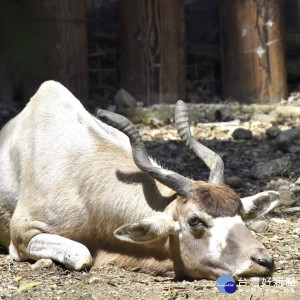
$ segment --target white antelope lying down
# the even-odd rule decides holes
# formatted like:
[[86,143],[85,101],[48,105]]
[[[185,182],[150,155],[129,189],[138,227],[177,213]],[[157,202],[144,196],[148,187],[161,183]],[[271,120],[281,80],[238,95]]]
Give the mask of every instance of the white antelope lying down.
[[279,197],[277,192],[270,191],[241,199],[227,186],[223,184],[223,163],[220,157],[192,138],[189,129],[188,109],[182,101],[177,102],[176,115],[176,124],[181,137],[212,170],[208,182],[194,181],[159,166],[148,157],[145,147],[135,127],[125,117],[102,110],[97,111],[100,121],[88,113],[77,99],[62,85],[53,81],[43,83],[22,112],[8,123],[2,130],[0,136],[0,243],[8,247],[10,255],[16,260],[50,258],[63,264],[69,268],[80,270],[93,264],[97,266],[113,261],[116,265],[127,268],[139,268],[144,271],[160,274],[174,271],[176,277],[204,278],[214,279],[223,274],[235,276],[268,276],[274,269],[274,260],[265,247],[253,237],[242,220],[266,213],[276,205]]

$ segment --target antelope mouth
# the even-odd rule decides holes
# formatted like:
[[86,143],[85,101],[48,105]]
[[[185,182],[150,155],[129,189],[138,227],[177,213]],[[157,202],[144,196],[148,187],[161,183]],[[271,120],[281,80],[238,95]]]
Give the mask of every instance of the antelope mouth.
[[259,263],[251,262],[251,261],[244,264],[246,265],[243,266],[232,275],[235,280],[237,280],[243,278],[257,277],[260,278],[267,277],[271,277],[272,279],[273,274],[276,270],[276,268],[274,262],[270,264],[266,264],[266,266],[261,265],[257,264]]

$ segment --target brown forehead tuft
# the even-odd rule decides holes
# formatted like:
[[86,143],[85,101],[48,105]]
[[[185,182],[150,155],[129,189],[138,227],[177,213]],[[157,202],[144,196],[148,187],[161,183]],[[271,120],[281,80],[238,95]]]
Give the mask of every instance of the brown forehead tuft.
[[194,201],[199,205],[199,209],[203,210],[207,213],[213,217],[222,217],[240,215],[243,213],[243,208],[242,203],[240,199],[236,193],[228,186],[223,184],[216,184],[203,182],[199,182],[197,188],[193,189],[190,193],[188,197],[190,200]]

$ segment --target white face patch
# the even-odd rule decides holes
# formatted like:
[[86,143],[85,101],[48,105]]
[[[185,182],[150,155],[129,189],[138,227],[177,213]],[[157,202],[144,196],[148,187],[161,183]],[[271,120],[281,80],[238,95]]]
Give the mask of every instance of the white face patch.
[[244,272],[245,271],[249,269],[252,264],[252,263],[250,260],[245,262],[234,272],[233,277],[238,276]]
[[212,258],[213,259],[218,259],[220,256],[222,251],[226,246],[226,241],[228,234],[233,227],[237,224],[243,224],[243,222],[240,216],[235,216],[233,217],[221,217],[215,218],[211,220],[212,224],[212,228],[210,229],[211,237],[209,243],[209,251]]

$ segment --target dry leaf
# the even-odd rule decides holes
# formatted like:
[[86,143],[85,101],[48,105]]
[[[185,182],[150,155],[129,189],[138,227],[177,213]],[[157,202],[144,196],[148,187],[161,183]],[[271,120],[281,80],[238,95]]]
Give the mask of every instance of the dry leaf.
[[23,275],[21,275],[13,279],[15,282],[18,282],[23,279]]
[[19,287],[17,291],[19,293],[32,289],[32,288],[43,284],[40,282],[24,282],[26,283],[22,283]]

